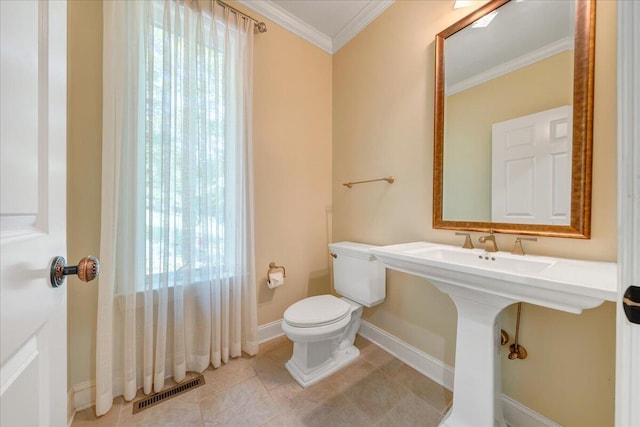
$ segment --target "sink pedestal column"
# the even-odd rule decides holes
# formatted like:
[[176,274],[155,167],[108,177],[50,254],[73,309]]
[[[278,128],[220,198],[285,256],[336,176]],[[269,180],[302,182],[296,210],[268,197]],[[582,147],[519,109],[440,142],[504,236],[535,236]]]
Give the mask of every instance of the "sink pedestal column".
[[582,261],[548,257],[523,256],[517,257],[500,252],[491,254],[491,262],[484,252],[425,242],[416,242],[369,249],[372,253],[382,261],[386,267],[425,278],[443,292],[449,294],[456,305],[458,315],[453,406],[441,425],[447,427],[478,427],[505,426],[501,405],[501,389],[499,333],[497,321],[502,310],[513,303],[522,302],[578,314],[585,309],[599,306],[606,300],[615,301],[617,296],[617,269],[614,263]]
[[456,306],[458,315],[456,346],[453,407],[440,425],[446,427],[461,427],[476,426],[481,427],[506,426],[503,416],[500,398],[501,394],[500,345],[498,318],[504,308],[518,301],[494,296],[490,298],[484,293],[467,290],[458,293],[459,289],[438,283],[436,286],[450,295]]

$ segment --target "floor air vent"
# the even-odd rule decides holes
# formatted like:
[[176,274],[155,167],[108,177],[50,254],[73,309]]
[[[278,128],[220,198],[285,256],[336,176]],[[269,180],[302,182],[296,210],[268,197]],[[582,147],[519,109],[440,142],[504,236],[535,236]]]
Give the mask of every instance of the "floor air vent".
[[133,414],[135,414],[165,401],[176,396],[205,384],[203,374],[191,379],[183,382],[166,390],[160,392],[146,397],[133,402]]

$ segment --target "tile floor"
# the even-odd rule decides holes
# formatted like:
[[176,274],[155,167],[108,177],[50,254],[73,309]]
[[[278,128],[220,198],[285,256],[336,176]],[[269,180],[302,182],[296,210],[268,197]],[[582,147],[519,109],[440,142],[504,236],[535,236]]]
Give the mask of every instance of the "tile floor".
[[259,355],[253,357],[245,356],[235,359],[217,369],[207,369],[204,373],[206,385],[133,415],[131,402],[126,402],[120,397],[115,399],[111,412],[97,419],[92,408],[77,413],[71,427],[92,426],[246,426],[284,427],[289,426],[436,426],[451,405],[452,393],[419,373],[368,341],[358,336],[356,346],[360,349],[361,355],[353,364],[311,387],[303,389],[294,381],[283,366],[292,353],[292,343],[282,336],[261,346]]

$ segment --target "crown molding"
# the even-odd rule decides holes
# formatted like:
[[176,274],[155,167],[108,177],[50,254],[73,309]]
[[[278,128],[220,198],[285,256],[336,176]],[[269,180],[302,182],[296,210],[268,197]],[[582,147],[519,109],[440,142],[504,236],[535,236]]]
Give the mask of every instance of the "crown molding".
[[390,6],[395,0],[379,0],[375,1],[372,1],[333,37],[332,42],[333,53],[335,53],[345,45],[376,18]]
[[280,26],[331,54],[333,53],[332,48],[332,43],[331,38],[324,34],[271,1],[265,0],[238,0],[239,3],[247,7],[269,19]]
[[330,54],[334,54],[360,32],[378,16],[392,4],[396,0],[380,0],[372,1],[364,8],[343,28],[339,31],[333,39],[318,30],[276,4],[268,0],[238,0],[239,3],[262,15],[280,26],[311,43]]
[[445,89],[445,95],[449,96],[509,73],[555,55],[564,51],[571,50],[574,48],[574,37],[569,36],[554,42],[509,61],[505,62],[474,76],[451,85],[447,85]]

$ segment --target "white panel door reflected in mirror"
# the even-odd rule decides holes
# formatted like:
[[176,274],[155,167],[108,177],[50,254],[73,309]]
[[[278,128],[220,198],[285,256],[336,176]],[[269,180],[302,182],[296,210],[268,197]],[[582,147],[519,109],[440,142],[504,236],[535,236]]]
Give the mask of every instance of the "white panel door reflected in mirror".
[[571,166],[572,106],[564,106],[537,113],[493,124],[492,129],[492,165],[491,222],[570,225]]

